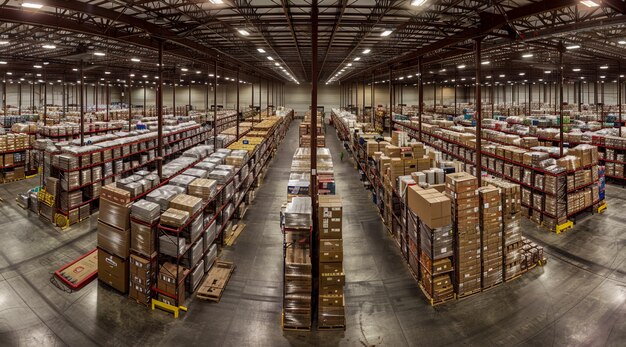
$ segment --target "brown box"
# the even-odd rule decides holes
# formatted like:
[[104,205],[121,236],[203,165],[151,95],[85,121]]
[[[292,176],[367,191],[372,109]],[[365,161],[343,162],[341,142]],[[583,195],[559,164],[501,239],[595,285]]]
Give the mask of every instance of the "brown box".
[[345,283],[345,276],[342,272],[341,274],[335,274],[329,275],[321,274],[320,277],[320,286],[343,286]]
[[105,199],[100,199],[100,206],[99,221],[105,222],[105,223],[122,230],[128,230],[130,227],[130,205],[121,205]]
[[129,265],[126,259],[109,253],[102,249],[98,249],[98,280],[109,285],[120,292],[125,293],[128,291],[129,279]]
[[343,272],[343,268],[342,263],[320,263],[319,266],[319,270],[320,274],[342,274]]
[[102,199],[108,200],[118,204],[122,204],[122,205],[130,203],[131,199],[131,196],[129,191],[117,188],[115,183],[112,183],[101,188],[100,195]]
[[320,295],[343,295],[344,293],[344,286],[342,285],[329,285],[321,286],[320,284],[319,291]]
[[122,230],[111,226],[100,221],[99,220],[97,230],[97,244],[99,248],[103,249],[112,254],[125,259],[129,257],[130,241],[130,230]]
[[325,252],[320,251],[319,255],[319,259],[320,263],[337,262],[342,262],[343,260],[343,251],[323,251]]
[[319,298],[319,303],[320,307],[343,307],[344,305],[344,299],[343,295],[320,295]]
[[446,196],[434,189],[423,189],[418,186],[411,186],[407,188],[408,194],[408,206],[425,224],[432,228],[437,228],[449,225],[451,222],[451,201]]
[[342,239],[321,239],[320,242],[320,252],[337,251],[343,251],[343,244]]

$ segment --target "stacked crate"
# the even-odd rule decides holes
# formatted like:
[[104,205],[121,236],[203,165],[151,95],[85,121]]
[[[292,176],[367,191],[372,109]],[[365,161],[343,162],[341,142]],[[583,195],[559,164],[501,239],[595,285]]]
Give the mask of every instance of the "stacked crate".
[[284,207],[282,224],[284,237],[284,279],[283,302],[283,329],[287,330],[302,329],[310,330],[312,318],[312,269],[310,239],[310,235],[312,220],[311,197],[295,197]]
[[515,278],[522,273],[522,248],[523,244],[522,240],[521,223],[522,214],[521,195],[520,185],[499,179],[485,178],[482,184],[491,184],[501,189],[501,196],[503,223],[503,242],[504,260],[503,277],[505,281]]
[[152,288],[156,283],[156,272],[158,264],[156,255],[156,251],[152,257],[146,257],[136,254],[131,254],[130,259],[130,269],[129,298],[135,300],[139,303],[147,306],[150,304],[152,297]]
[[502,241],[502,210],[500,190],[492,186],[486,186],[478,189],[480,200],[480,226],[482,233],[482,238],[481,242],[482,246],[481,277],[482,288],[489,288],[502,282],[502,258],[503,254]]
[[334,195],[320,195],[318,211],[320,243],[319,258],[319,287],[318,310],[318,328],[345,328],[344,292],[345,276],[343,270],[342,214],[342,204],[341,197]]
[[446,195],[452,200],[452,217],[454,228],[456,257],[455,272],[456,278],[455,282],[456,292],[459,297],[470,295],[480,291],[481,287],[481,266],[480,259],[481,255],[479,219],[479,198],[477,193],[478,183],[477,178],[467,173],[455,173],[446,176]]

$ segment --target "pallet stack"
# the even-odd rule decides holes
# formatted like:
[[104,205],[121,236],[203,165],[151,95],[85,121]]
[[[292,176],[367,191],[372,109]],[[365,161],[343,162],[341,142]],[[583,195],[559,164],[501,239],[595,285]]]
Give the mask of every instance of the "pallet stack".
[[503,280],[507,281],[517,277],[522,273],[522,251],[523,243],[522,239],[521,222],[522,215],[521,194],[520,186],[500,179],[492,178],[484,178],[482,184],[489,184],[500,188],[501,192],[501,196],[503,223],[503,245],[504,257]]
[[478,189],[480,200],[480,227],[482,231],[482,236],[481,243],[482,247],[481,268],[481,287],[484,289],[492,287],[502,282],[503,251],[502,234],[502,207],[500,190],[492,186],[486,186]]
[[455,273],[456,277],[455,284],[458,297],[462,297],[470,295],[480,291],[481,287],[481,237],[479,225],[479,198],[477,193],[478,183],[477,178],[466,173],[455,173],[446,176],[446,195],[452,200],[452,218],[454,226],[456,256]]
[[[311,115],[307,112],[304,120],[300,125],[299,129],[300,147],[310,148],[311,140],[311,135],[312,131],[311,126]],[[317,130],[316,147],[325,147],[325,143],[324,124],[321,115],[318,114],[317,119]]]
[[310,330],[312,319],[312,270],[310,238],[312,222],[311,197],[294,197],[286,206],[282,214],[282,219],[284,258],[283,318],[282,323],[284,330]]
[[100,200],[100,212],[98,220],[97,235],[98,259],[99,268],[98,271],[98,280],[107,284],[122,293],[128,292],[129,286],[130,229],[130,219],[131,197],[129,192],[125,190],[112,187],[107,187],[107,189],[103,189],[103,194]]
[[345,329],[344,291],[345,277],[343,270],[342,213],[342,204],[341,197],[336,195],[320,195],[318,211],[320,244],[319,255],[319,286],[318,309],[318,329]]

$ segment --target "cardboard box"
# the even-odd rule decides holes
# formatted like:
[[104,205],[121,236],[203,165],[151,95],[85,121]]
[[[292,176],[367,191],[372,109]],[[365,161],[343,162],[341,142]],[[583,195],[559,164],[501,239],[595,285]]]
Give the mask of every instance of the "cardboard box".
[[321,286],[320,284],[319,291],[320,295],[344,295],[344,286],[342,285],[329,285]]
[[128,261],[124,258],[119,257],[113,254],[108,253],[106,250],[98,249],[98,280],[106,284],[123,293],[128,292],[129,280],[129,266]]
[[125,259],[128,258],[130,250],[130,230],[121,230],[100,221],[99,220],[97,228],[97,244],[99,248],[103,249],[112,254]]
[[320,252],[337,251],[343,251],[343,244],[342,239],[321,239],[320,242]]
[[325,252],[320,251],[319,255],[319,259],[320,263],[324,263],[341,262],[343,261],[343,251],[323,251]]
[[432,228],[437,228],[449,225],[451,222],[451,201],[446,196],[434,189],[423,189],[418,186],[410,186],[408,189],[408,206],[425,224]]

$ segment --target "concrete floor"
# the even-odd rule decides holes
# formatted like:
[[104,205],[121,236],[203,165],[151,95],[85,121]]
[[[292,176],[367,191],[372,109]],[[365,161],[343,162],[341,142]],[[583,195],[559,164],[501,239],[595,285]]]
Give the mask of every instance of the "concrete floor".
[[54,270],[96,246],[96,217],[60,233],[14,203],[15,194],[35,185],[37,181],[23,181],[0,186],[0,237],[0,346],[61,345],[80,346],[103,345],[124,346],[128,345],[305,346],[406,346],[491,345],[624,346],[626,339],[626,217],[626,189],[614,186],[608,188],[608,209],[604,215],[589,216],[579,220],[574,230],[557,236],[528,223],[525,234],[545,246],[549,262],[518,279],[489,291],[434,308],[427,304],[394,243],[387,235],[352,163],[338,160],[341,146],[330,126],[327,141],[334,154],[337,188],[344,201],[344,233],[347,328],[345,332],[282,332],[280,325],[282,286],[282,239],[278,222],[278,210],[286,198],[286,187],[292,155],[298,143],[298,130],[294,123],[280,149],[266,179],[245,219],[246,227],[234,246],[226,248],[220,258],[236,262],[237,268],[219,304],[194,300],[188,302],[189,311],[176,320],[162,311],[152,311],[138,305],[95,281],[78,292],[68,294],[50,284],[49,279]]

